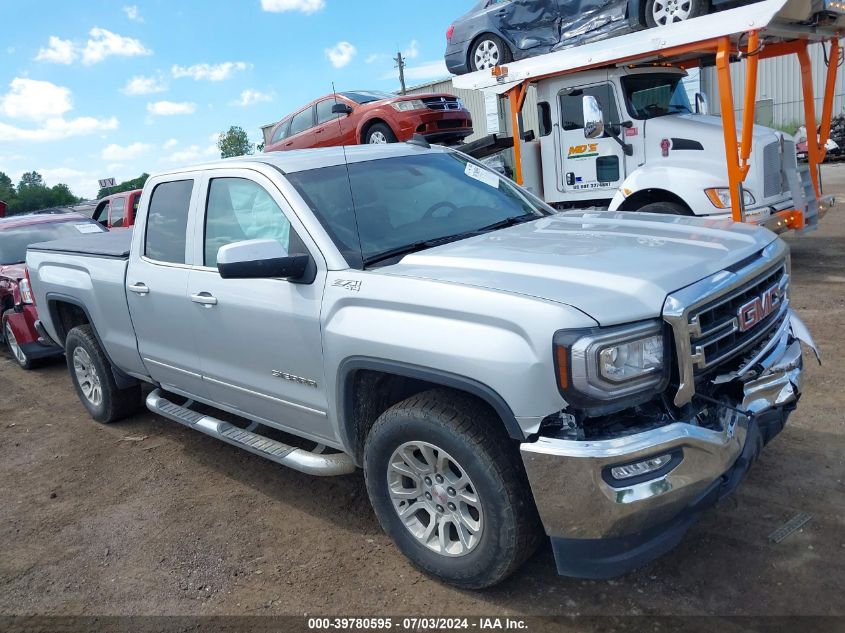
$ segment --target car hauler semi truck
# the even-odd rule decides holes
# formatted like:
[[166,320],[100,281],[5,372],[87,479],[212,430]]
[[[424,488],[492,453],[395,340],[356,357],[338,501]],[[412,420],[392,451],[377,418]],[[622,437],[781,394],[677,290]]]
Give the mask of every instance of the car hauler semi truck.
[[[516,179],[559,208],[595,204],[619,210],[699,215],[730,215],[737,221],[757,222],[777,231],[812,229],[834,201],[823,197],[817,167],[823,159],[829,134],[837,66],[840,60],[839,38],[845,25],[842,4],[813,0],[770,0],[686,21],[564,50],[453,78],[455,88],[487,90],[509,98],[512,120]],[[826,47],[828,65],[818,141],[809,143],[807,166],[797,166],[793,139],[778,131],[753,124],[758,60],[795,54],[800,62],[806,120],[817,119],[808,46],[816,41]],[[699,94],[691,104],[682,83],[688,69],[713,64],[717,68],[721,117],[707,115],[707,101]],[[539,138],[525,140],[520,132],[522,110],[529,85],[537,87]],[[729,63],[742,60],[747,66],[745,92],[739,117],[735,113]]]

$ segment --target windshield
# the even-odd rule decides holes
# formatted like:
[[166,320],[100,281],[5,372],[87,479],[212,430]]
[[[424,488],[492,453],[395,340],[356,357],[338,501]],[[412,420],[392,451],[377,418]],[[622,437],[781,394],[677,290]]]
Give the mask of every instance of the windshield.
[[642,75],[630,75],[622,78],[622,84],[629,113],[633,118],[643,120],[678,113],[692,113],[692,109],[680,74],[644,74]]
[[502,227],[490,227],[501,223],[506,227],[513,217],[522,221],[544,216],[552,212],[549,207],[522,192],[494,172],[456,153],[430,153],[355,163],[348,166],[341,165],[289,174],[288,178],[307,202],[351,265],[359,268],[391,251],[418,244],[421,249],[425,242],[447,239]]
[[76,221],[67,221],[52,223],[43,223],[0,230],[0,266],[25,262],[27,247],[32,244],[79,236],[91,233],[104,232],[103,228],[95,222],[80,219]]
[[364,104],[380,100],[395,98],[397,95],[384,92],[376,91],[352,91],[348,92],[339,93],[343,96],[359,104]]

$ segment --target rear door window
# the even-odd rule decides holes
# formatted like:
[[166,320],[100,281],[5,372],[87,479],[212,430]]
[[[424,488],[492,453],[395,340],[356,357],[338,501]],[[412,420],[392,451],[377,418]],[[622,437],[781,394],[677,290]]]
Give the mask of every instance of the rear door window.
[[182,180],[162,183],[155,187],[150,200],[145,239],[145,256],[159,262],[179,264],[186,264],[186,249],[187,227],[194,180]]
[[126,207],[126,199],[123,197],[112,199],[110,213],[110,225],[113,227],[123,227],[124,223]]
[[293,136],[309,129],[314,126],[314,115],[313,108],[309,108],[301,112],[292,118],[289,136]]

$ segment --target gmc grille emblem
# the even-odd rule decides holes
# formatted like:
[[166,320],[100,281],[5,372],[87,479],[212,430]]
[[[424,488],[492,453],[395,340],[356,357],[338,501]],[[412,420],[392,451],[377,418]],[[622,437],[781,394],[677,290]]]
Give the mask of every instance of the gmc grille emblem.
[[748,302],[739,308],[737,313],[738,325],[739,332],[746,332],[760,323],[777,310],[781,303],[782,298],[780,289],[778,285],[774,285],[763,293],[762,295]]

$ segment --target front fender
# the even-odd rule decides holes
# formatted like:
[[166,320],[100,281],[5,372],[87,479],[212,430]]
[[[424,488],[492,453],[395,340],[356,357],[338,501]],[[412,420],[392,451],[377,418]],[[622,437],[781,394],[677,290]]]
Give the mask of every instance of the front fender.
[[707,188],[728,186],[722,178],[691,168],[667,165],[659,167],[645,165],[631,173],[623,182],[610,203],[609,210],[616,211],[623,207],[625,201],[640,192],[651,190],[666,191],[681,199],[697,216],[719,214],[725,214],[727,210],[715,208],[704,192]]

